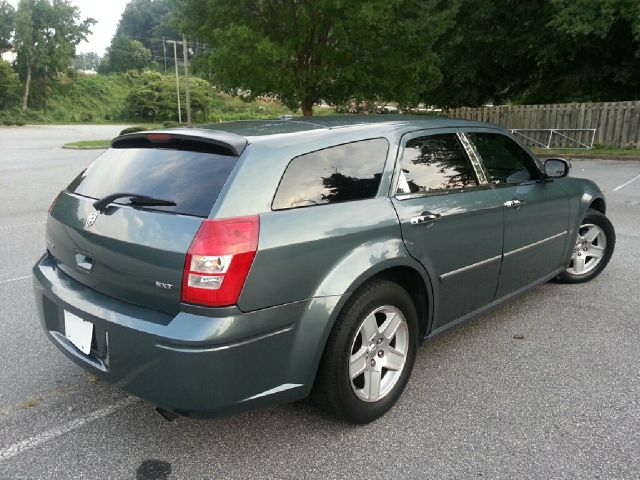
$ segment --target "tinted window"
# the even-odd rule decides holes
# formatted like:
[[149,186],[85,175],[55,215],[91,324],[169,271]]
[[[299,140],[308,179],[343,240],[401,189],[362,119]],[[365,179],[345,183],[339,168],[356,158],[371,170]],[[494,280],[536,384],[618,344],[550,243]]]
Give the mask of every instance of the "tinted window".
[[456,134],[443,134],[417,138],[409,140],[404,149],[401,164],[401,171],[397,190],[397,194],[418,193],[426,193],[460,188],[477,185],[476,177]]
[[377,194],[388,149],[387,139],[372,139],[331,147],[294,158],[287,167],[282,178],[273,202],[273,209],[275,210],[349,201],[371,198]]
[[506,183],[515,184],[530,180],[539,179],[539,174],[532,159],[527,152],[511,139],[504,135],[487,133],[472,133],[467,135],[474,144],[480,155],[488,175],[488,181],[492,183]]
[[[164,211],[204,217],[208,215],[227,177],[237,161],[237,157],[205,153],[164,149],[133,148],[129,149],[110,149],[98,158],[69,185],[68,190],[77,194],[98,199],[117,192],[134,193],[173,201],[177,205],[168,207],[164,206],[145,207]],[[130,202],[126,197],[115,201],[124,205]]]

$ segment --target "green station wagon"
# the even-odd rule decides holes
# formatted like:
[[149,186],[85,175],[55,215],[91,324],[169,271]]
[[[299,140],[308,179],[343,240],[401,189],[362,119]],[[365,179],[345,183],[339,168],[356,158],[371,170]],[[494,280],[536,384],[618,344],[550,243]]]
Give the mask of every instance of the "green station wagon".
[[408,381],[420,342],[548,280],[573,283],[591,280],[605,268],[614,250],[615,232],[605,213],[604,195],[592,181],[567,177],[570,164],[557,158],[542,163],[507,132],[492,125],[458,120],[383,116],[345,116],[223,123],[209,127],[158,130],[121,136],[59,194],[51,207],[46,228],[46,252],[33,268],[36,301],[44,330],[61,352],[92,373],[156,405],[164,417],[221,415],[313,396],[318,405],[346,421],[364,424],[382,415],[397,401]]

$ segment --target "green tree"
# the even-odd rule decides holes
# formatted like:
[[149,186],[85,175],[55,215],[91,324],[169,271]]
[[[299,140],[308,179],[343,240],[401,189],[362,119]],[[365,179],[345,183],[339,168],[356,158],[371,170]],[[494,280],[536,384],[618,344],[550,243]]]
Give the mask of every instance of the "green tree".
[[217,85],[230,92],[247,91],[252,96],[268,95],[277,97],[291,108],[301,107],[304,115],[312,115],[312,105],[321,99],[340,104],[351,98],[376,98],[410,104],[416,103],[432,84],[439,81],[439,72],[434,65],[433,43],[447,26],[450,10],[446,3],[435,0],[321,0],[313,1],[283,0],[276,2],[248,0],[176,0],[183,30],[191,33],[193,37],[206,42],[209,48],[196,65]]
[[125,72],[131,70],[135,70],[140,71],[152,65],[152,53],[139,40],[132,40],[126,37],[115,36],[103,60],[100,65],[99,73]]
[[126,6],[118,25],[116,32],[112,41],[116,42],[119,38],[124,37],[141,42],[144,46],[151,51],[154,59],[164,64],[165,50],[164,37],[168,39],[177,39],[181,37],[172,23],[174,8],[172,0],[131,0]]
[[15,11],[12,5],[5,0],[0,0],[0,52],[8,50],[12,45],[12,38],[15,26],[14,24],[15,18]]
[[454,17],[447,30],[437,39],[436,50],[439,54],[435,62],[442,74],[442,81],[433,89],[425,93],[423,99],[426,103],[450,106],[477,106],[488,102],[501,103],[519,98],[527,87],[538,66],[536,56],[547,40],[540,32],[548,15],[547,8],[548,0],[505,0],[498,2],[491,0],[464,0],[456,3]]
[[81,20],[78,9],[67,0],[20,0],[15,18],[15,46],[17,54],[17,64],[19,72],[24,84],[24,91],[22,97],[22,110],[26,109],[30,98],[32,83],[37,87],[37,92],[42,98],[46,93],[47,83],[59,72],[63,71],[67,68],[75,54],[75,46],[87,37],[95,20],[89,19]]
[[487,102],[502,103],[508,102],[545,103],[576,101],[603,101],[640,99],[640,2],[633,0],[530,0],[525,2],[517,0],[463,0],[457,5],[454,20],[437,42],[437,65],[443,76],[443,81],[423,98],[429,103],[452,106],[477,106]]
[[93,52],[84,53],[78,54],[76,56],[72,61],[72,65],[74,69],[79,70],[97,70],[101,62],[101,57],[97,53]]
[[2,110],[10,107],[17,103],[19,96],[19,82],[18,77],[11,67],[8,62],[0,61],[0,110]]
[[640,98],[640,2],[636,0],[550,0],[545,26],[538,34],[544,45],[536,56],[536,68],[524,93],[522,100],[532,102],[603,101],[630,100]]

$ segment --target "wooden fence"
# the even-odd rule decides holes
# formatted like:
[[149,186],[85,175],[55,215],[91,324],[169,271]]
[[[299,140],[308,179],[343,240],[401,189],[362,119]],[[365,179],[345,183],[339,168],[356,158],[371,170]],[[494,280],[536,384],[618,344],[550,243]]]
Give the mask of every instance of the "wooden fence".
[[[472,108],[465,107],[450,109],[445,113],[452,118],[459,118],[493,123],[508,129],[596,129],[594,144],[621,147],[640,147],[640,101],[627,101],[625,102],[581,103],[534,105],[497,106]],[[574,138],[583,143],[590,143],[592,132],[575,132]],[[537,140],[544,140],[548,133],[538,132],[531,132],[526,135]],[[573,146],[566,139],[556,146],[565,147]]]

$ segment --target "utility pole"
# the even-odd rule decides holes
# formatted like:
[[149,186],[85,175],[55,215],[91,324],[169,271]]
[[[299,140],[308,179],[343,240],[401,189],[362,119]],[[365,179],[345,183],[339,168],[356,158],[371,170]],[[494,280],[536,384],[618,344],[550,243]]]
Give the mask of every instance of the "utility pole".
[[181,110],[180,100],[179,79],[178,63],[177,56],[177,43],[181,43],[180,42],[169,40],[166,41],[169,43],[173,43],[174,55],[175,66],[176,82],[177,97],[178,109],[178,117],[179,123],[182,123]]
[[166,76],[167,68],[167,54],[165,38],[164,36],[162,37],[163,43],[163,52],[164,68],[164,72]]
[[185,89],[186,101],[187,123],[189,125],[191,125],[191,119],[190,96],[189,74],[188,65],[188,52],[186,36],[183,33],[183,57],[185,77]]

